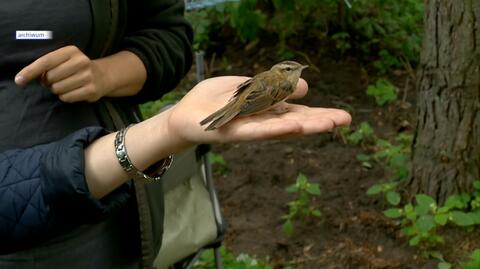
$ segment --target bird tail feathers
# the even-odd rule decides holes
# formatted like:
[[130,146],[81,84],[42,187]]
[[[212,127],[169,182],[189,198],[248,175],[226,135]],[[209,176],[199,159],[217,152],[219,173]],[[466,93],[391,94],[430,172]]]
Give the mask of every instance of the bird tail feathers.
[[208,131],[210,130],[214,130],[222,126],[228,122],[235,117],[238,113],[238,111],[233,110],[231,106],[227,105],[226,106],[213,113],[199,123],[202,125],[202,126],[210,122],[211,122],[205,130]]

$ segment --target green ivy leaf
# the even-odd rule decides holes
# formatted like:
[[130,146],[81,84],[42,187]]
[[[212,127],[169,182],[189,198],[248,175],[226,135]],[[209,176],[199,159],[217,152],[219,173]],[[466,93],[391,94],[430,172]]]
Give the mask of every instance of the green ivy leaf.
[[370,126],[368,122],[362,122],[360,125],[360,132],[363,133],[364,136],[369,137],[374,135],[374,131],[372,127]]
[[398,208],[391,208],[384,211],[384,215],[389,218],[397,218],[401,217],[403,213],[402,209]]
[[414,208],[412,204],[410,203],[409,203],[405,205],[404,208],[405,212],[408,213],[414,212]]
[[401,230],[404,234],[408,236],[412,236],[417,234],[417,231],[415,227],[411,226],[406,226],[408,227],[403,227]]
[[445,261],[443,255],[440,251],[429,251],[427,252],[428,256],[426,257],[431,257],[436,259],[440,261]]
[[469,198],[469,197],[467,198],[463,195],[453,195],[448,197],[446,202],[445,203],[445,207],[447,207],[451,209],[455,208],[460,209],[466,208],[468,206]]
[[367,195],[374,195],[382,192],[382,185],[378,184],[376,184],[372,186],[367,190]]
[[449,212],[451,208],[450,208],[446,206],[442,207],[441,207],[437,209],[436,213],[439,214],[447,213]]
[[463,193],[461,194],[460,195],[462,203],[466,206],[464,207],[468,207],[468,203],[470,202],[472,198],[470,194],[465,193]]
[[430,196],[423,194],[418,194],[415,196],[418,205],[423,207],[427,207],[436,206],[436,203],[434,199]]
[[386,193],[386,198],[387,200],[390,204],[395,206],[399,204],[401,200],[401,198],[400,194],[394,191],[390,191]]
[[475,210],[477,211],[469,212],[470,217],[472,220],[474,225],[476,225],[480,224],[480,210]]
[[294,228],[293,224],[291,220],[286,220],[283,225],[283,230],[286,235],[290,237],[291,236],[292,236],[294,232]]
[[420,216],[415,224],[416,227],[420,233],[427,233],[433,229],[436,225],[433,217],[429,215],[424,215],[426,216]]
[[463,269],[476,269],[480,268],[480,249],[476,249],[471,255],[469,260],[464,264],[462,266]]
[[379,106],[382,106],[395,100],[396,100],[397,96],[396,90],[392,83],[385,79],[380,79],[373,85],[369,85],[367,89],[367,94],[368,96],[372,96],[375,98],[376,102]]
[[467,213],[459,211],[452,211],[450,215],[450,218],[452,222],[459,226],[470,226],[474,224],[474,221],[471,216]]
[[287,192],[292,193],[296,192],[298,191],[298,187],[294,184],[289,186],[286,188],[286,190]]
[[300,173],[297,178],[296,182],[297,186],[303,186],[307,184],[308,183],[308,179],[307,178],[304,174]]
[[449,214],[443,213],[442,214],[438,214],[434,216],[434,219],[436,223],[443,226],[447,223],[449,218]]
[[435,200],[431,197],[427,195],[423,194],[417,194],[416,196],[417,206],[415,206],[415,212],[419,215],[426,215],[431,211],[432,207],[434,207],[437,205],[436,204]]
[[363,137],[363,135],[359,132],[354,132],[350,134],[347,138],[351,143],[355,145],[359,144]]
[[384,189],[389,191],[395,189],[397,187],[398,183],[399,182],[390,182],[383,184]]
[[444,206],[451,209],[453,208],[457,208],[457,205],[459,201],[459,196],[457,195],[451,195],[453,196],[449,196],[446,201]]
[[409,245],[412,246],[416,246],[420,243],[421,237],[418,235],[417,235],[413,237],[409,240]]
[[480,190],[480,180],[477,180],[473,182],[473,185],[476,190]]
[[421,216],[426,215],[430,212],[430,207],[425,205],[418,205],[414,207],[414,209],[415,213]]
[[223,156],[220,154],[210,152],[209,154],[210,160],[212,164],[226,165],[226,162]]
[[371,157],[370,155],[364,154],[358,154],[357,156],[356,154],[356,159],[361,162],[366,162],[370,161]]
[[412,221],[416,219],[417,217],[417,213],[416,213],[412,204],[406,204],[404,208],[405,215],[407,219]]
[[401,168],[405,167],[408,159],[407,156],[403,155],[400,151],[400,147],[398,147],[397,152],[394,152],[394,154],[391,158],[389,162],[389,166],[392,168],[394,168],[397,170]]
[[374,166],[369,162],[362,162],[361,165],[362,167],[368,169],[370,169]]
[[470,205],[472,208],[473,209],[478,209],[480,206],[480,194],[478,191],[475,195],[475,197],[471,200]]
[[316,217],[321,217],[322,215],[321,211],[317,209],[313,210],[312,209],[311,214]]
[[452,264],[445,262],[440,262],[438,265],[438,269],[450,269],[452,268]]
[[321,192],[320,188],[318,184],[310,184],[307,188],[307,192],[313,195],[319,196],[321,193]]

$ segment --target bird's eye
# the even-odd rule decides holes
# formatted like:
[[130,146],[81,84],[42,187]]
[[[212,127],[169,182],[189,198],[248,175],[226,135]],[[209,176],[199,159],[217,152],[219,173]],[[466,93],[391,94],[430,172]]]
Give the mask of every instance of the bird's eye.
[[292,70],[291,67],[286,67],[285,70],[287,71],[291,71]]

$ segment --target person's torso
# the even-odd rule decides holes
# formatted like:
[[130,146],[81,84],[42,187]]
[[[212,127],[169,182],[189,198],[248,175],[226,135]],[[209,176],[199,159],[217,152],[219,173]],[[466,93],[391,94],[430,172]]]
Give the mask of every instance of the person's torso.
[[[96,105],[84,102],[70,104],[64,103],[55,95],[36,80],[23,87],[17,86],[14,82],[15,75],[23,68],[45,54],[68,45],[73,45],[87,53],[94,38],[94,27],[104,27],[104,32],[108,32],[110,26],[95,21],[91,1],[102,1],[102,9],[94,11],[97,17],[110,12],[108,5],[115,1],[105,0],[17,0],[15,1],[0,1],[0,126],[0,151],[15,148],[24,148],[58,140],[79,129],[87,126],[104,125],[103,114],[99,115]],[[0,268],[120,268],[138,268],[140,246],[134,201],[129,201],[128,205],[102,222],[81,225],[38,244],[15,252],[0,254]]]

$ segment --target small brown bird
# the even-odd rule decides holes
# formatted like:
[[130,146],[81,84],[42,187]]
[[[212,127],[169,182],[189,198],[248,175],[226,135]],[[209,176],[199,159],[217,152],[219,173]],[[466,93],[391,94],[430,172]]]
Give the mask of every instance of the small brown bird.
[[223,107],[210,115],[200,122],[201,126],[211,122],[204,131],[214,130],[222,126],[237,116],[249,115],[267,110],[276,104],[286,99],[295,90],[302,71],[308,65],[302,65],[293,61],[284,61],[275,65],[269,70],[258,74],[237,86],[237,90],[227,104]]

